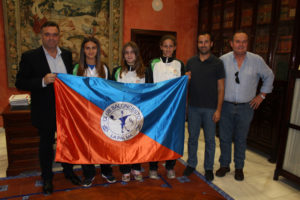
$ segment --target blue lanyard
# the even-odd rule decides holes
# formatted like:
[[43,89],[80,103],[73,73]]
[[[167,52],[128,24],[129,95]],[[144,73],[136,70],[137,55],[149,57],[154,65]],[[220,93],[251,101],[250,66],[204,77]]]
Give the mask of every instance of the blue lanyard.
[[90,69],[93,70],[95,67],[95,65],[91,65],[87,64]]

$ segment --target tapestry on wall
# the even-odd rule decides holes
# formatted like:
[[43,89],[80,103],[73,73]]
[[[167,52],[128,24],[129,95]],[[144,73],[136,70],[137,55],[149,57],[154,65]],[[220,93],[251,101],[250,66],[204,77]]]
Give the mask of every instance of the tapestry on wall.
[[122,24],[123,0],[36,0],[3,0],[3,5],[5,26],[6,48],[8,79],[9,87],[14,87],[15,80],[21,55],[25,51],[39,47],[41,45],[40,28],[43,23],[48,20],[57,22],[60,26],[61,32],[60,46],[73,52],[73,62],[78,62],[81,42],[85,36],[94,36],[101,42],[101,47],[102,59],[112,68],[120,64],[122,39]]

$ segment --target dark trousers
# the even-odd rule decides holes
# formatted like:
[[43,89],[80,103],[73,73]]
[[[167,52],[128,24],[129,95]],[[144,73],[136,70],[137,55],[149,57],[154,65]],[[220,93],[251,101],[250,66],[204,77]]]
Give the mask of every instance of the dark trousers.
[[[43,180],[52,180],[53,178],[52,165],[54,158],[54,154],[53,145],[55,142],[55,129],[38,129],[39,134],[40,138],[39,149],[39,156],[40,166],[42,174],[41,175]],[[62,167],[63,167],[63,171],[65,175],[72,174],[73,172],[73,165],[71,164],[65,163],[61,163]]]
[[[175,163],[176,165],[176,160],[168,160],[167,159],[166,164],[165,166],[167,170],[171,170],[174,169]],[[150,170],[153,170],[157,171],[158,167],[158,162],[151,162],[149,163],[150,167]]]
[[[82,166],[83,174],[85,178],[91,178],[95,176],[96,174],[96,169],[94,164],[83,164]],[[112,168],[110,164],[101,164],[100,166],[101,170],[101,173],[105,175],[112,175]]]
[[141,171],[141,164],[131,164],[133,165],[128,164],[130,165],[119,165],[120,172],[123,174],[125,174],[130,173],[131,169]]

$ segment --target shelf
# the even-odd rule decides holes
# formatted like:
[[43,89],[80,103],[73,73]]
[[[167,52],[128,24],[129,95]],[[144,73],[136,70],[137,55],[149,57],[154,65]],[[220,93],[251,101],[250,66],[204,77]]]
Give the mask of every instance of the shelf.
[[254,50],[256,54],[263,55],[265,55],[269,52],[267,51],[258,51]]
[[213,4],[213,7],[221,7],[223,5],[220,3],[216,4]]
[[228,23],[224,24],[223,22],[223,29],[232,29],[233,28],[233,24],[232,23]]
[[[258,1],[232,0],[205,1],[210,3],[210,13],[202,8],[200,8],[200,16],[209,20],[205,27],[214,34],[214,46],[211,51],[216,55],[220,56],[232,50],[229,43],[234,32],[241,29],[248,33],[249,37],[249,51],[259,55],[263,58],[273,71],[275,75],[274,87],[272,92],[260,107],[255,113],[252,122],[248,137],[249,141],[251,140],[251,146],[262,150],[270,156],[270,160],[276,161],[278,152],[278,145],[281,138],[282,128],[285,125],[281,123],[284,119],[284,109],[286,109],[286,100],[288,73],[293,68],[299,69],[298,74],[300,74],[300,65],[294,66],[291,57],[295,55],[299,56],[299,49],[298,45],[292,49],[292,44],[294,40],[298,41],[300,34],[296,35],[294,32],[298,23],[295,19],[299,20],[299,10],[296,11],[300,6],[299,0],[262,0]],[[203,25],[199,20],[199,30]]]
[[272,4],[270,3],[265,4],[259,5],[257,17],[257,24],[267,24],[271,23],[272,11]]
[[252,25],[245,25],[247,26],[241,25],[241,28],[244,29],[251,29],[252,27]]
[[280,11],[280,21],[289,20],[293,20],[295,18],[296,12],[296,8],[291,8],[288,6],[282,6],[281,10]]
[[282,51],[278,52],[280,51],[276,51],[276,54],[282,55],[286,54],[290,54],[292,52],[290,51],[285,51],[287,52]]
[[233,33],[233,28],[232,27],[228,28],[224,28],[224,26],[222,31],[228,33],[228,32]]
[[292,44],[292,35],[282,35],[284,36],[280,36],[278,39],[278,43],[277,50],[278,53],[284,53],[291,52]]
[[248,26],[252,26],[253,9],[251,8],[246,8],[248,9],[243,9],[242,12],[241,22],[241,26],[245,26],[244,25]]
[[235,0],[228,0],[224,3],[227,5],[230,4],[234,4],[235,2]]
[[217,31],[221,30],[220,29],[220,25],[219,24],[215,26],[215,24],[212,25],[212,30]]
[[282,25],[289,25],[294,23],[294,20],[292,19],[287,19],[285,20],[279,20],[279,23],[282,23]]
[[266,25],[270,26],[272,24],[270,23],[257,23],[256,26],[266,26]]

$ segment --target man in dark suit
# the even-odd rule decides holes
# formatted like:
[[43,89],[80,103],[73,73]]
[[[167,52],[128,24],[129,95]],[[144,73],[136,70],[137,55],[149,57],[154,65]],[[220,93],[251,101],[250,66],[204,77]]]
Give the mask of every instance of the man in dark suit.
[[[58,47],[60,32],[59,26],[54,22],[48,21],[42,25],[41,30],[42,46],[36,49],[25,52],[22,55],[15,83],[16,87],[21,90],[26,90],[31,92],[31,113],[32,123],[38,130],[40,136],[39,153],[40,167],[41,167],[43,183],[43,192],[46,194],[51,194],[53,190],[52,178],[53,180],[52,164],[54,157],[53,145],[55,142],[56,122],[55,101],[55,97],[53,84],[56,77],[56,73],[72,73],[73,68],[72,61],[72,56],[71,52]],[[63,170],[66,178],[70,180],[73,184],[78,185],[81,183],[80,179],[73,173],[73,164],[62,163]]]

